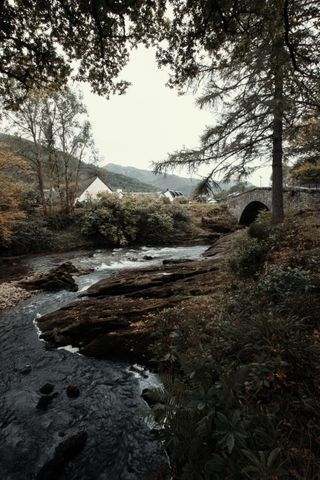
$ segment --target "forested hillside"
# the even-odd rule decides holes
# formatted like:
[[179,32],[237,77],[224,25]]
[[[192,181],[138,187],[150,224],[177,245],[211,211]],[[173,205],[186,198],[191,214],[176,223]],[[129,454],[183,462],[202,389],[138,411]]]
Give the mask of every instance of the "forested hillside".
[[[109,185],[112,190],[121,189],[131,192],[147,192],[157,190],[154,186],[140,181],[134,178],[129,177],[125,175],[112,172],[91,163],[85,163],[83,162],[80,168],[80,187],[85,185],[89,179],[98,176]],[[0,144],[8,146],[10,150],[18,153],[22,158],[29,159],[32,154],[33,148],[33,144],[31,141],[11,135],[0,133]],[[30,182],[34,181],[32,176],[28,178]],[[44,149],[43,158],[46,159],[46,153]]]

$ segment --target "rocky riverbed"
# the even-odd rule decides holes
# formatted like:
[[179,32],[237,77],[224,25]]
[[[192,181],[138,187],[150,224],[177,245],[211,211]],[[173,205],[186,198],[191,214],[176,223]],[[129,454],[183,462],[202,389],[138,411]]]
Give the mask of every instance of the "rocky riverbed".
[[[142,389],[154,381],[152,375],[146,371],[133,368],[126,362],[100,360],[76,354],[69,345],[64,349],[51,348],[49,344],[39,340],[35,320],[40,324],[44,318],[59,307],[69,309],[68,304],[73,303],[80,293],[71,291],[38,293],[0,316],[0,476],[1,480],[57,479],[80,480],[102,479],[111,480],[154,480],[168,478],[167,458],[153,432],[145,422],[143,414],[147,407],[141,397]],[[94,268],[94,272],[77,279],[78,289],[84,293],[92,284],[109,276],[114,285],[118,271],[147,266],[156,275],[159,264],[166,259],[178,260],[183,256],[191,260],[198,257],[204,247],[192,249],[143,249],[127,251],[97,252],[72,256],[72,262],[82,268]],[[70,258],[52,255],[23,260],[33,272],[45,271]],[[142,301],[138,295],[126,298],[131,305],[131,315],[135,315],[133,304],[139,310]],[[92,295],[95,287],[91,289],[89,298],[76,301],[78,305],[102,297]],[[191,277],[186,269],[184,276],[186,284]],[[121,274],[119,278],[126,279],[128,274]],[[159,301],[170,301],[163,296]],[[136,328],[138,323],[135,317]]]

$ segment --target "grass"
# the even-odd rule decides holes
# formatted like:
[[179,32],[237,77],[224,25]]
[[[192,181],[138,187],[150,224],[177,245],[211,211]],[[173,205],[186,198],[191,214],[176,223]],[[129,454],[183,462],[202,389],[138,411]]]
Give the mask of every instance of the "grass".
[[153,351],[159,361],[166,389],[159,393],[159,403],[153,408],[162,426],[162,433],[172,462],[174,479],[270,479],[316,480],[320,478],[320,388],[320,290],[319,251],[320,243],[319,216],[311,211],[299,215],[289,214],[282,226],[272,227],[268,215],[262,215],[256,224],[240,234],[233,249],[228,248],[216,279],[217,287],[212,294],[195,296],[178,307],[166,311],[154,319],[157,335]]

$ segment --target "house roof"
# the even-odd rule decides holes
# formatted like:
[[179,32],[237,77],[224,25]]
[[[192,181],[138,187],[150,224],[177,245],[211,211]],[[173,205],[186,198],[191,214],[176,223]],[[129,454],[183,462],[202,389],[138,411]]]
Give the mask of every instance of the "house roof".
[[90,186],[96,179],[98,179],[108,188],[112,191],[113,191],[111,187],[104,182],[99,176],[96,176],[92,178],[87,180],[82,186],[81,190],[79,190],[78,196],[81,196]]

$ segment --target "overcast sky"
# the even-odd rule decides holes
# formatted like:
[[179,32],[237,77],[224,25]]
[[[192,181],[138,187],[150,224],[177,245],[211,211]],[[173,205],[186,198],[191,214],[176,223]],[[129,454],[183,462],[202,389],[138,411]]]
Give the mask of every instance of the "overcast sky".
[[[95,142],[101,157],[101,164],[114,163],[126,166],[134,166],[138,168],[152,169],[151,162],[165,159],[168,154],[185,147],[197,147],[199,143],[199,138],[206,125],[213,125],[215,114],[207,110],[200,110],[195,104],[196,97],[191,94],[180,96],[174,91],[165,86],[168,79],[168,72],[158,69],[152,50],[140,48],[132,53],[131,61],[123,72],[122,78],[132,83],[125,95],[119,96],[113,96],[108,100],[91,93],[89,87],[81,86],[93,129]],[[270,169],[262,169],[249,179],[257,185],[270,185]],[[188,175],[186,171],[180,172],[175,170],[176,174]]]

